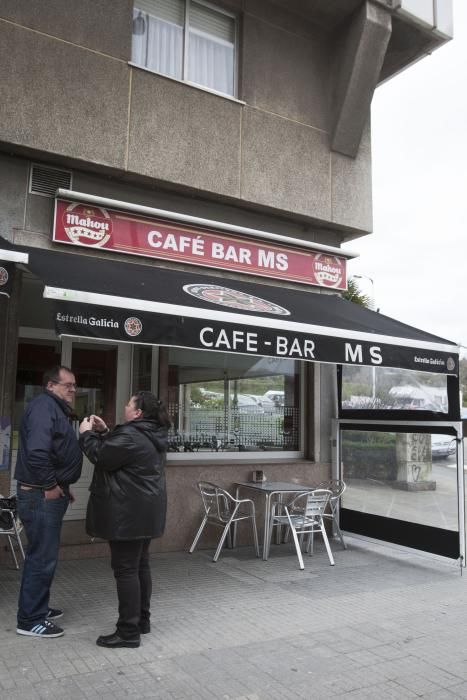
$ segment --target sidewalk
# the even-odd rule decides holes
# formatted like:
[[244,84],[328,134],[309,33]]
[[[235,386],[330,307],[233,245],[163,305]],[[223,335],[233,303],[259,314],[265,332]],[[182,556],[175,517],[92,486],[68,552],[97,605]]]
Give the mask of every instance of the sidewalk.
[[19,575],[14,569],[0,569],[0,697],[12,700],[115,700],[149,698],[160,700],[282,700],[293,698],[316,699],[338,697],[379,700],[390,698],[467,698],[467,572],[462,578],[455,564],[349,538],[347,552],[333,543],[336,565],[330,568],[325,552],[318,547],[314,558],[305,557],[305,570],[301,572],[289,545],[274,546],[269,562],[255,559],[251,548],[224,551],[216,565],[211,561],[209,552],[158,554],[151,557],[154,580],[152,633],[143,637],[140,649],[105,650],[94,645],[98,634],[113,632],[116,613],[116,594],[108,559],[60,561],[51,604],[65,609],[65,637],[50,640],[21,637],[15,634],[15,614]]

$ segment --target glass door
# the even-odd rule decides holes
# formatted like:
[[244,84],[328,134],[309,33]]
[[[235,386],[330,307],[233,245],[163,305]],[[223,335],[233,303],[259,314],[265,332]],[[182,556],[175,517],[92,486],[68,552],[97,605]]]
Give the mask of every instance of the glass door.
[[19,431],[23,414],[28,402],[43,392],[42,380],[44,372],[49,368],[55,365],[59,365],[61,361],[61,354],[60,341],[54,338],[21,338],[18,343],[16,385],[15,400],[11,430],[11,474],[10,493],[16,493],[16,483],[14,478],[18,449]]
[[[78,435],[80,421],[86,416],[93,414],[100,415],[110,427],[122,420],[124,406],[130,394],[130,362],[131,346],[126,344],[114,344],[77,339],[63,338],[62,347],[62,363],[72,368],[78,386],[74,406],[75,427]],[[67,511],[66,519],[71,520],[81,519],[85,517],[89,486],[91,481],[94,467],[85,456],[81,478],[73,487],[75,501]]]

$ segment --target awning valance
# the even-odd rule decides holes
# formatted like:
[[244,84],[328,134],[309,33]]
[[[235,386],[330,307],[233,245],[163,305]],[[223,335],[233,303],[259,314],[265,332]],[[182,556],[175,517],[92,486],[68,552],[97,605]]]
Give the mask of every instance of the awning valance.
[[347,301],[335,294],[306,291],[231,279],[223,277],[100,258],[93,256],[14,246],[29,253],[28,269],[45,283],[44,298],[56,300],[55,319],[58,334],[101,338],[110,340],[183,347],[341,364],[393,367],[455,375],[458,371],[458,345]]

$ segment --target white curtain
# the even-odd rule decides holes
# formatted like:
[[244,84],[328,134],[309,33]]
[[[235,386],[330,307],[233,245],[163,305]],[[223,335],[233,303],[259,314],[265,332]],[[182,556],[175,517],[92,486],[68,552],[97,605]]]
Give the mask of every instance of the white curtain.
[[188,79],[193,82],[230,95],[234,95],[234,46],[229,44],[215,40],[191,31],[189,38],[189,72]]
[[183,28],[172,23],[159,19],[147,14],[135,11],[134,16],[136,18],[138,31],[143,33],[133,33],[132,54],[132,62],[177,79],[182,79]]
[[183,44],[184,38],[183,27],[170,21],[159,18],[135,8],[132,50],[132,62],[176,79],[186,79],[192,82],[229,95],[234,95],[234,44],[201,31],[191,29],[189,33],[188,66],[188,75],[183,77]]

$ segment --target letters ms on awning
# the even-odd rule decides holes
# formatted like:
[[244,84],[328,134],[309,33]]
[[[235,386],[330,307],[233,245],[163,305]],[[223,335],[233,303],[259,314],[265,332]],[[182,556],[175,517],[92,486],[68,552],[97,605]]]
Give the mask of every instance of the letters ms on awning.
[[332,254],[259,241],[218,231],[146,217],[133,212],[126,212],[57,198],[55,209],[53,240],[60,243],[174,261],[270,277],[341,290],[347,289],[346,259]]

